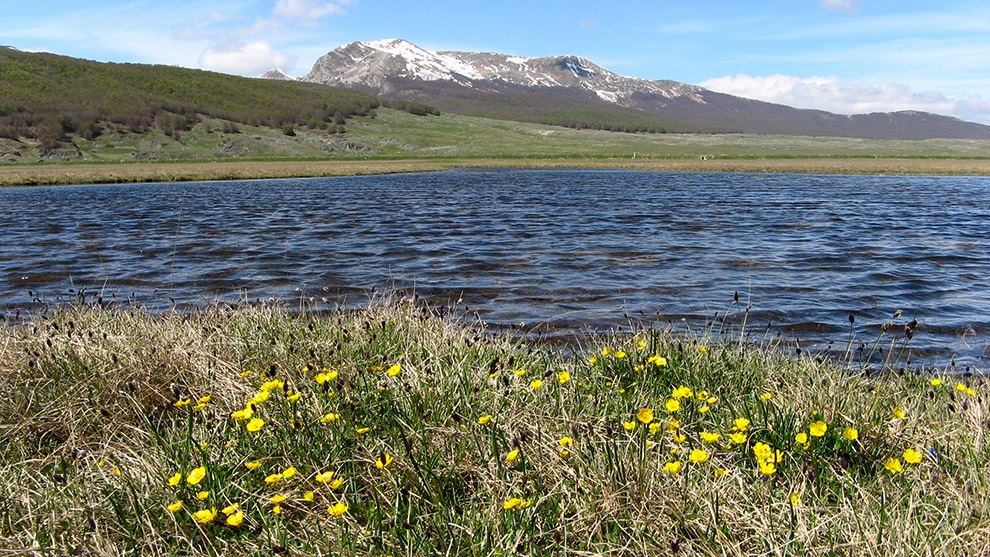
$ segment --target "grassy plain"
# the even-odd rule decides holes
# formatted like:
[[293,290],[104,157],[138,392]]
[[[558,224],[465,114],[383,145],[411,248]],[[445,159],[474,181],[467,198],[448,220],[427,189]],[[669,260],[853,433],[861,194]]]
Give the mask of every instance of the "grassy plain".
[[626,334],[595,337],[572,349],[523,342],[453,315],[395,297],[375,300],[362,310],[292,311],[269,305],[156,315],[94,307],[64,307],[19,324],[0,324],[0,430],[0,550],[15,555],[796,555],[986,555],[990,549],[990,449],[986,378],[862,368],[785,355],[767,340],[716,328],[687,337],[665,328],[645,326]]
[[747,135],[635,134],[572,129],[452,115],[420,116],[381,108],[374,117],[351,118],[343,136],[300,129],[292,138],[270,128],[241,126],[241,133],[222,133],[222,121],[205,119],[177,140],[154,130],[145,134],[109,133],[92,142],[77,138],[70,148],[41,157],[37,145],[0,140],[0,169],[0,186],[84,183],[182,181],[323,176],[438,170],[456,167],[552,167],[617,168],[684,171],[990,175],[990,142],[974,140],[889,141],[842,138]]

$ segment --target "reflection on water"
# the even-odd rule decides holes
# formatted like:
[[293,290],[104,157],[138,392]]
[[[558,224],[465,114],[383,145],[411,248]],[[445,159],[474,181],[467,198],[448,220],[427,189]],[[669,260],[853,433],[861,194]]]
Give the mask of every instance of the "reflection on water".
[[844,350],[853,314],[855,336],[872,340],[899,309],[898,330],[914,318],[921,324],[910,343],[915,363],[985,366],[990,336],[990,178],[745,175],[611,171],[559,171],[467,170],[438,173],[348,178],[1,189],[0,305],[8,313],[85,294],[160,309],[224,300],[311,297],[360,303],[370,289],[393,285],[414,289],[421,297],[459,303],[492,324],[517,324],[563,332],[623,326],[633,319],[668,321],[677,326],[702,326],[717,313],[736,321],[749,304],[748,327],[761,332],[767,328],[814,351],[831,341]]

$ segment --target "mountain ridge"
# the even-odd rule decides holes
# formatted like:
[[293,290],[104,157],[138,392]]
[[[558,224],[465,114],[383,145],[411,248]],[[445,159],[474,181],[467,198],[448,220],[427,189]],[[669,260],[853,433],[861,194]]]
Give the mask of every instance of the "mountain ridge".
[[[844,115],[747,99],[672,80],[653,80],[619,75],[577,55],[529,57],[506,54],[427,50],[401,38],[344,44],[321,57],[301,80],[360,90],[388,99],[416,101],[455,113],[551,124],[616,129],[613,119],[642,122],[617,127],[625,131],[727,132],[821,136],[838,136],[877,139],[921,139],[944,138],[990,139],[990,126],[965,121],[952,117],[914,111]],[[555,110],[556,99],[568,106]],[[583,119],[572,115],[596,113]]]

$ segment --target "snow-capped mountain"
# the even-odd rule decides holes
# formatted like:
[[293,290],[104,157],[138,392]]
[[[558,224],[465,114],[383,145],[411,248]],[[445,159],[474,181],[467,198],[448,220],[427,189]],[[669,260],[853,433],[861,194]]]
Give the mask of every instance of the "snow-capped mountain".
[[368,42],[355,42],[336,49],[319,59],[304,80],[339,86],[357,86],[388,89],[388,82],[396,78],[426,81],[442,81],[486,91],[497,91],[508,85],[530,88],[552,88],[559,87],[584,89],[607,102],[624,105],[636,94],[656,95],[663,98],[685,97],[703,103],[699,93],[702,88],[673,81],[656,81],[620,76],[578,56],[526,57],[495,53],[441,52],[427,50],[402,39],[386,39]]
[[263,74],[258,78],[265,79],[277,80],[290,81],[295,81],[296,78],[288,74],[279,68],[273,68]]
[[578,56],[525,57],[496,53],[480,53],[427,50],[400,38],[346,44],[322,56],[301,80],[366,91],[386,99],[413,101],[437,107],[442,111],[488,117],[562,125],[628,131],[732,132],[898,139],[959,138],[990,139],[990,127],[943,116],[917,112],[878,113],[848,116],[816,110],[807,110],[737,97],[674,81],[621,76]]

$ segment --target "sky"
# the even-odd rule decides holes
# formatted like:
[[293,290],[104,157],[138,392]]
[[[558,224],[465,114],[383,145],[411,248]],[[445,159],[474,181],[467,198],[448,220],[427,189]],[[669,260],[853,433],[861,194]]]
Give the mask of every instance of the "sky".
[[917,109],[990,125],[990,0],[633,0],[614,2],[583,0],[503,0],[496,2],[386,0],[0,0],[0,44],[28,51],[42,51],[106,62],[166,64],[255,77],[276,66],[295,76],[305,75],[320,56],[349,42],[401,37],[426,49],[502,53],[523,56],[579,55],[618,74],[649,79],[670,79],[744,97],[846,114]]

